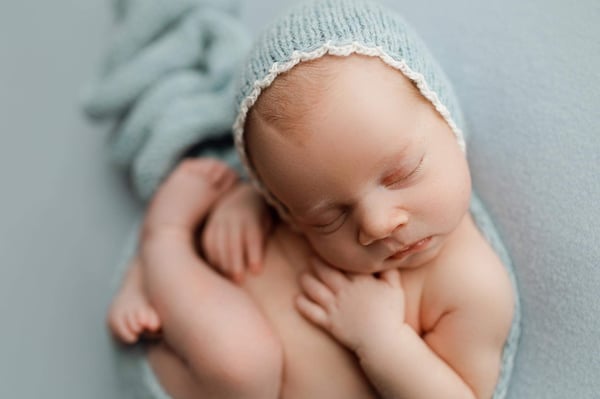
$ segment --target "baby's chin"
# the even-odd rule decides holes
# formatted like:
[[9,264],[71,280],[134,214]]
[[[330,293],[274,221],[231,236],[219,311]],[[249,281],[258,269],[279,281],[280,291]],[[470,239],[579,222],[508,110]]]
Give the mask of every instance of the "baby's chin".
[[389,260],[382,260],[375,262],[367,263],[369,262],[357,263],[355,259],[354,262],[348,262],[341,264],[328,261],[333,267],[345,272],[356,274],[373,274],[382,272],[393,269],[413,269],[421,266],[425,262],[401,262]]
[[391,256],[384,259],[379,259],[375,261],[371,260],[371,262],[366,261],[359,263],[355,260],[342,265],[338,268],[347,272],[363,274],[370,274],[379,273],[384,271],[393,269],[406,270],[416,269],[431,263],[440,254],[442,247],[442,239],[438,236],[432,236],[424,248],[404,256]]
[[388,258],[384,263],[386,267],[402,269],[415,269],[427,265],[437,258],[443,247],[443,238],[437,235],[435,235],[430,237],[422,249],[410,254],[403,258],[398,259],[392,258]]

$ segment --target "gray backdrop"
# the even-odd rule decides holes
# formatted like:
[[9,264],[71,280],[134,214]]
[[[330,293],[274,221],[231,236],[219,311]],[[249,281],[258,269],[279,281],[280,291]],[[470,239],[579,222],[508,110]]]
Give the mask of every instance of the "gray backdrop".
[[[524,331],[511,391],[511,398],[593,398],[600,392],[599,272],[599,232],[600,120],[598,88],[600,84],[600,7],[597,1],[508,0],[499,2],[425,0],[418,2],[386,1],[401,11],[430,45],[455,84],[474,137],[469,154],[475,182],[495,216],[514,258],[523,295]],[[104,326],[111,277],[128,231],[139,210],[120,172],[107,163],[106,131],[85,122],[79,109],[79,92],[96,71],[110,35],[109,1],[58,0],[50,2],[0,2],[0,398],[120,398],[112,363],[111,342]],[[252,0],[242,13],[253,32],[291,1]]]

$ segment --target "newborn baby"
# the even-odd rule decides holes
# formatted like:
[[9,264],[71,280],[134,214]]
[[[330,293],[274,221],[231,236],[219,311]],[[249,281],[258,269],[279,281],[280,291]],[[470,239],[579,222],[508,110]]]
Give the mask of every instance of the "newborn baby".
[[[149,361],[166,391],[173,397],[299,397],[349,398],[353,397],[428,398],[444,397],[491,398],[499,375],[503,347],[511,327],[515,299],[506,269],[475,225],[469,211],[471,184],[462,135],[451,115],[452,101],[437,70],[429,81],[388,54],[396,51],[385,34],[398,19],[368,2],[321,1],[294,11],[310,18],[289,18],[285,24],[294,35],[292,61],[262,70],[248,67],[251,73],[263,76],[243,91],[235,130],[238,148],[257,187],[284,220],[269,236],[263,204],[245,182],[233,186],[233,173],[216,160],[185,161],[160,188],[147,213],[139,252],[108,317],[116,336],[133,343],[144,330],[163,329],[163,340],[148,350]],[[221,275],[195,254],[194,229],[214,206],[203,240],[206,256]],[[246,229],[237,224],[225,229],[223,208],[249,221]],[[353,36],[352,45],[310,42],[342,34]],[[265,51],[259,49],[249,61],[251,66],[266,62]],[[283,41],[281,30],[274,29],[261,42]],[[408,40],[402,49],[409,58],[420,52]],[[383,47],[367,46],[365,37],[382,40]],[[242,263],[248,263],[255,273],[243,279]],[[356,27],[375,27],[360,34]],[[259,253],[266,236],[265,256]],[[430,64],[414,62],[426,71]]]

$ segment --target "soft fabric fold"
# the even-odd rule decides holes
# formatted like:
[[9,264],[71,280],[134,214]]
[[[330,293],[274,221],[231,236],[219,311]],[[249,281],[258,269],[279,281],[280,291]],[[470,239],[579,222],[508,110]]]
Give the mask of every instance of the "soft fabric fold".
[[87,87],[84,97],[84,110],[90,118],[111,122],[114,126],[110,146],[111,158],[128,171],[137,195],[144,200],[148,199],[162,180],[189,149],[194,145],[198,155],[218,151],[237,168],[235,157],[225,148],[198,147],[197,144],[230,133],[234,117],[233,84],[241,60],[246,54],[250,41],[249,35],[237,15],[238,1],[144,1],[122,0],[114,3],[116,18],[116,33],[99,77]]

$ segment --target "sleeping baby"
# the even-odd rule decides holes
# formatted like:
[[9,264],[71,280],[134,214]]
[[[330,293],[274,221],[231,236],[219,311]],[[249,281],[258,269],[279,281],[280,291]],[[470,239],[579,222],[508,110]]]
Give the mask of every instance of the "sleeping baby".
[[[109,311],[109,324],[116,337],[131,344],[146,334],[161,331],[159,342],[148,346],[147,359],[163,388],[172,398],[369,398],[492,398],[500,378],[504,346],[510,334],[516,297],[507,268],[479,229],[469,208],[473,199],[458,105],[446,78],[421,42],[399,16],[373,2],[333,0],[307,2],[291,10],[263,33],[248,58],[241,79],[235,133],[236,145],[251,183],[239,182],[235,173],[219,160],[203,158],[183,161],[157,191],[145,216],[138,252]],[[272,220],[266,203],[278,212]],[[199,240],[196,233],[199,224],[204,226]]]

